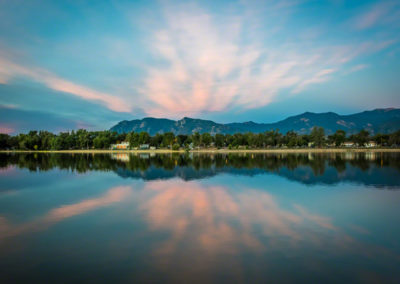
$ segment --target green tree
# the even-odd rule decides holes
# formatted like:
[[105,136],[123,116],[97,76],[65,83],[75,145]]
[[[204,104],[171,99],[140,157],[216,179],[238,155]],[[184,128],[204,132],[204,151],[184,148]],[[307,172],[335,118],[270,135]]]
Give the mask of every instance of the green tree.
[[225,143],[224,142],[225,138],[223,134],[216,134],[215,137],[215,146],[219,148],[223,147]]
[[88,131],[84,129],[80,129],[76,132],[77,138],[77,148],[82,149],[89,149],[89,147],[91,143],[90,139],[90,135]]
[[201,136],[201,144],[205,147],[209,147],[213,140],[211,135],[208,133],[203,133]]
[[311,140],[316,146],[321,147],[325,144],[325,133],[323,128],[321,127],[313,127],[313,128],[310,135]]
[[346,138],[346,132],[343,130],[337,130],[334,134],[329,136],[328,138],[329,138],[330,143],[334,143],[336,147],[341,145],[345,142]]
[[128,143],[129,141],[130,148],[138,147],[139,145],[139,134],[134,132],[130,132],[129,134],[128,132],[127,138]]
[[174,143],[172,146],[172,150],[176,150],[174,151],[179,150],[180,146],[178,143]]
[[386,134],[383,134],[379,133],[377,134],[371,139],[381,146],[385,146],[389,144],[389,139],[390,135]]
[[293,131],[288,131],[285,136],[284,139],[285,142],[288,147],[294,147],[299,145],[299,141],[297,133]]
[[172,148],[172,145],[175,141],[175,135],[171,132],[166,132],[163,137],[163,146],[166,147]]
[[391,146],[395,146],[393,145],[399,146],[400,144],[400,130],[398,131],[397,131],[389,135],[388,144]]
[[149,144],[150,140],[150,135],[146,132],[140,132],[139,135],[139,145],[144,144]]
[[181,145],[185,145],[187,140],[188,140],[188,135],[177,135],[176,138],[178,144]]
[[158,148],[162,145],[163,138],[163,134],[158,133],[156,134],[150,138],[150,145]]
[[11,148],[10,145],[9,140],[10,142],[10,136],[7,134],[0,133],[0,149],[7,149]]
[[363,129],[359,133],[352,136],[353,140],[360,146],[364,146],[369,139],[369,132]]
[[192,138],[193,146],[196,147],[200,146],[201,141],[200,140],[200,134],[197,132],[196,132],[190,137]]
[[273,130],[265,132],[265,144],[269,146],[277,146],[281,144],[282,142],[282,135],[279,131],[279,129],[275,129],[277,130]]

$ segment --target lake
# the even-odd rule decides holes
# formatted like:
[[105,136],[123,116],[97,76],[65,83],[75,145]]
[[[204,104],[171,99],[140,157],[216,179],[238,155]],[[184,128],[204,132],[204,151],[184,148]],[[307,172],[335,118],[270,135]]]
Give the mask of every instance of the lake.
[[124,154],[0,154],[0,267],[1,283],[77,283],[81,282],[102,283],[171,282],[176,283],[291,283],[296,282],[319,283],[400,283],[400,153],[359,152],[322,154],[315,153],[289,154]]

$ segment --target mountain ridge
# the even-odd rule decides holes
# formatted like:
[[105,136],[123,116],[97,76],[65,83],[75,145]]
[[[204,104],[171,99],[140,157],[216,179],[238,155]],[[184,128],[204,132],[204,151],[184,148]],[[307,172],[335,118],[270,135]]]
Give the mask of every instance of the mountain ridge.
[[244,122],[220,123],[209,120],[186,117],[178,120],[163,118],[146,117],[142,119],[124,120],[111,127],[110,130],[120,133],[125,133],[133,131],[138,132],[147,131],[151,136],[160,133],[172,132],[176,135],[181,134],[191,134],[196,132],[203,133],[207,132],[213,134],[228,134],[250,132],[259,133],[275,129],[279,129],[282,134],[292,130],[300,134],[309,134],[314,126],[324,127],[326,134],[331,134],[340,129],[344,130],[349,134],[355,133],[365,129],[372,134],[381,133],[388,133],[396,131],[400,129],[400,109],[396,108],[380,108],[347,115],[342,115],[332,112],[316,113],[307,111],[301,114],[288,117],[282,120],[271,123],[258,123],[251,121]]

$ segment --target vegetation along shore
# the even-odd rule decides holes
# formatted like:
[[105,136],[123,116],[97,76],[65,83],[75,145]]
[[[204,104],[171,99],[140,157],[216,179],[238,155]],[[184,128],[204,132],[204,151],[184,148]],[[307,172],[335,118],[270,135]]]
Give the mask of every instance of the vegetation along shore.
[[284,134],[276,130],[256,134],[251,132],[247,133],[226,134],[194,133],[190,135],[175,135],[171,132],[150,136],[147,132],[134,132],[118,134],[117,132],[105,131],[89,131],[82,129],[77,131],[63,132],[56,134],[46,131],[30,131],[29,133],[12,136],[5,134],[0,134],[0,151],[39,151],[50,152],[54,151],[76,153],[81,152],[86,153],[118,151],[143,152],[157,151],[158,153],[177,151],[212,152],[212,151],[225,152],[243,151],[262,152],[284,151],[289,152],[320,151],[363,151],[367,149],[375,149],[381,151],[390,151],[400,147],[400,131],[388,134],[379,134],[371,135],[367,130],[362,130],[358,133],[347,136],[345,131],[339,130],[331,135],[325,135],[324,129],[320,127],[314,127],[310,134],[300,135],[293,131],[289,131]]

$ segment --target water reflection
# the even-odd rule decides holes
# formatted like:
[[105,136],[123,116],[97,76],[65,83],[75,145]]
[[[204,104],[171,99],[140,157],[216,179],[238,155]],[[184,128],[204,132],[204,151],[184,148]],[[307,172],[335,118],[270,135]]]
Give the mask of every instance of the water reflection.
[[265,244],[255,235],[259,234],[270,237],[284,237],[291,241],[301,240],[302,236],[298,229],[300,224],[309,223],[309,225],[331,230],[337,230],[328,218],[312,214],[300,206],[295,204],[291,210],[281,208],[273,196],[266,192],[248,188],[240,192],[231,192],[226,188],[213,186],[207,187],[194,183],[187,183],[179,181],[171,182],[152,182],[146,185],[146,189],[158,191],[155,195],[144,202],[141,208],[144,212],[151,229],[156,230],[165,230],[171,232],[171,238],[159,248],[158,253],[173,253],[184,238],[192,240],[190,245],[198,248],[207,253],[225,253],[234,254],[238,252],[240,247],[259,252],[266,250],[269,245]]
[[184,180],[190,180],[201,179],[222,174],[229,174],[250,176],[268,173],[281,176],[291,180],[306,184],[335,184],[341,182],[352,182],[377,187],[383,187],[398,188],[400,184],[398,177],[400,170],[400,153],[374,152],[346,152],[325,154],[317,153],[287,154],[174,154],[167,155],[145,154],[138,155],[122,153],[102,154],[1,154],[0,167],[10,172],[10,166],[15,165],[20,168],[26,168],[32,171],[47,171],[55,168],[76,171],[80,173],[91,171],[112,171],[124,178],[138,178],[146,180],[166,179],[178,177]]
[[[89,155],[22,155],[9,156],[4,166],[2,177],[31,179],[47,173],[36,170],[61,168],[56,172],[57,182],[49,185],[29,183],[15,195],[0,196],[0,273],[7,279],[23,282],[77,282],[76,275],[93,282],[181,282],[208,283],[217,282],[305,282],[363,282],[371,279],[375,282],[395,282],[399,280],[400,248],[396,242],[398,238],[398,191],[365,190],[361,191],[300,190],[305,185],[297,182],[295,189],[289,180],[278,178],[279,183],[273,183],[274,176],[262,174],[302,171],[319,178],[334,170],[338,176],[345,174],[349,176],[351,171],[371,173],[372,168],[383,174],[384,170],[398,171],[390,157],[382,156],[383,166],[368,162],[368,171],[341,157],[304,154],[296,156],[256,155],[235,157],[227,155],[192,156],[176,155],[139,157],[133,156]],[[123,179],[120,171],[136,174],[141,179]],[[221,179],[203,179],[220,173],[235,174]],[[47,266],[58,273],[44,273],[42,266]],[[88,172],[84,175],[78,175],[64,169]],[[33,174],[17,168],[29,168]],[[370,160],[363,156],[361,165]],[[199,176],[187,173],[200,171]],[[273,161],[281,164],[272,168]],[[3,179],[1,189],[7,188]],[[25,260],[29,265],[19,266]],[[373,225],[375,218],[380,226]],[[323,210],[331,205],[332,210]]]
[[130,192],[129,187],[116,187],[110,189],[103,195],[99,197],[88,199],[72,204],[67,204],[51,210],[43,216],[36,217],[34,220],[26,223],[18,224],[12,224],[4,217],[0,215],[0,243],[5,239],[16,236],[21,234],[44,230],[50,226],[62,221],[65,219],[91,211],[123,200]]
[[[140,200],[142,212],[152,232],[168,232],[166,240],[154,245],[153,260],[164,273],[168,273],[173,282],[182,280],[182,271],[189,270],[186,275],[187,279],[196,279],[200,282],[213,282],[220,273],[221,266],[231,270],[222,272],[227,279],[246,282],[246,265],[241,258],[245,255],[250,255],[262,263],[256,264],[263,268],[263,274],[268,275],[269,279],[282,281],[286,278],[273,271],[279,267],[273,262],[280,258],[277,254],[289,259],[295,255],[308,254],[318,252],[314,257],[323,263],[327,256],[336,258],[352,256],[362,257],[371,261],[377,259],[393,268],[393,262],[398,263],[400,259],[398,254],[392,252],[384,247],[365,243],[352,236],[350,232],[336,225],[332,218],[311,212],[299,204],[293,203],[287,208],[283,207],[274,196],[266,191],[251,188],[235,191],[223,186],[206,186],[193,182],[185,182],[184,181],[158,181],[147,183],[145,189],[156,192]],[[300,263],[295,259],[298,269],[315,273],[306,277],[308,279],[316,279],[330,269],[322,266],[316,270],[311,263]],[[363,273],[355,265],[353,273]],[[358,226],[359,231],[368,232],[365,228]],[[377,279],[384,280],[385,276],[380,275]],[[192,263],[194,255],[197,262]]]

